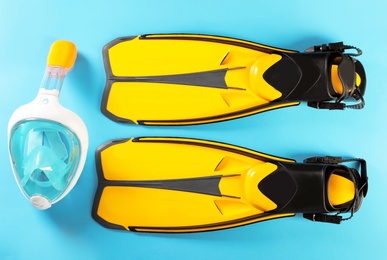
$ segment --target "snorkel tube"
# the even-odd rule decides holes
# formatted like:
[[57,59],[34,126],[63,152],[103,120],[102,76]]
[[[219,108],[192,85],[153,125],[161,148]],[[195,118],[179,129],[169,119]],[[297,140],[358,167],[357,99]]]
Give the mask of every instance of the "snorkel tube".
[[49,208],[68,194],[79,178],[85,163],[88,146],[88,135],[86,127],[80,117],[73,112],[63,107],[59,102],[59,96],[64,79],[75,63],[77,52],[76,47],[72,42],[61,40],[53,43],[48,56],[46,70],[37,96],[32,102],[20,107],[13,113],[8,125],[8,142],[10,159],[15,179],[24,196],[30,201],[35,208],[43,210]]

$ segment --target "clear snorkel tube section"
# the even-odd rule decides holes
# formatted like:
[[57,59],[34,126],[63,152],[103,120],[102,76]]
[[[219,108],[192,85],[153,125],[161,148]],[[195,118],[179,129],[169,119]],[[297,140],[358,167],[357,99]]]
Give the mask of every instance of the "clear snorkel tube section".
[[46,71],[42,80],[40,88],[41,92],[43,90],[52,91],[52,94],[59,96],[65,76],[69,73],[73,66],[75,62],[77,54],[76,48],[74,44],[70,42],[66,41],[56,41],[52,46],[49,55],[47,59],[47,64]]
[[39,92],[34,101],[17,109],[11,118],[8,126],[9,136],[9,152],[15,178],[24,196],[38,209],[46,209],[64,197],[74,186],[79,177],[85,162],[88,143],[88,139],[86,127],[81,119],[74,113],[60,105],[58,99],[65,76],[71,70],[76,58],[76,48],[73,43],[66,41],[57,41],[52,46],[48,57],[46,71],[41,84]]
[[43,78],[40,88],[42,90],[48,90],[53,91],[53,94],[58,92],[58,97],[60,92],[66,75],[69,71],[69,69],[67,69],[60,67],[53,67],[49,66],[46,68],[46,72]]

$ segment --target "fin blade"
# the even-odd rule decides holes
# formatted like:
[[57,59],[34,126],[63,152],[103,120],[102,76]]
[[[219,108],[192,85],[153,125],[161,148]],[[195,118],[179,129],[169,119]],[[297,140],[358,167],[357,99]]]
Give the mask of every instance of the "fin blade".
[[228,120],[265,111],[257,108],[268,104],[267,100],[258,97],[253,92],[249,91],[248,80],[249,67],[258,58],[273,52],[278,49],[246,41],[235,39],[214,36],[176,35],[145,35],[145,36],[121,38],[106,45],[103,50],[103,54],[107,79],[101,109],[104,114],[115,121],[148,125],[180,125],[206,123]]

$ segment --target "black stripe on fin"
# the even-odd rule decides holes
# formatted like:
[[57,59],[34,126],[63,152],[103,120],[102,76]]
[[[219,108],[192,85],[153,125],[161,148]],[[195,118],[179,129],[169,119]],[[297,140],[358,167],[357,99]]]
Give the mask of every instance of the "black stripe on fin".
[[228,89],[225,79],[226,74],[229,69],[225,68],[227,69],[222,69],[209,71],[189,73],[183,74],[167,75],[157,76],[142,76],[124,77],[120,76],[116,77],[112,77],[111,79],[118,82],[151,82],[158,83],[177,84],[186,85],[208,87],[217,88],[221,88]]
[[108,181],[107,186],[122,186],[133,187],[152,188],[172,190],[180,191],[197,193],[218,196],[222,196],[221,192],[219,189],[219,184],[222,176],[213,176],[194,178],[179,179],[165,180],[160,180],[138,181]]

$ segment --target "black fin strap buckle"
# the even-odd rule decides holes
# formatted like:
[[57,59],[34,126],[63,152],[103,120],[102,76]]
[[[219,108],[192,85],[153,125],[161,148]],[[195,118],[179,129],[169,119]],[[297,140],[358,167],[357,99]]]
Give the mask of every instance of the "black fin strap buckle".
[[354,109],[359,110],[364,108],[365,104],[365,102],[362,96],[360,96],[361,101],[359,103],[355,104],[348,105],[344,103],[338,102],[323,102],[325,101],[317,102],[309,102],[306,104],[310,107],[318,109],[340,110],[349,109]]
[[336,215],[317,214],[311,213],[304,213],[303,216],[305,218],[315,222],[321,222],[335,224],[340,224],[342,221],[342,216]]
[[342,162],[343,161],[342,157],[326,156],[323,157],[317,156],[313,157],[311,157],[304,160],[304,163],[314,163],[331,164],[338,164]]
[[344,53],[346,49],[347,50],[351,49],[356,50],[357,53],[349,53],[346,55],[353,56],[359,56],[362,54],[362,50],[354,46],[348,45],[344,45],[343,42],[335,42],[337,43],[332,43],[319,45],[317,46],[313,46],[305,50],[305,52],[337,52]]
[[335,102],[309,102],[306,104],[310,107],[312,107],[317,109],[321,109],[338,110],[342,110],[347,106],[343,103]]

